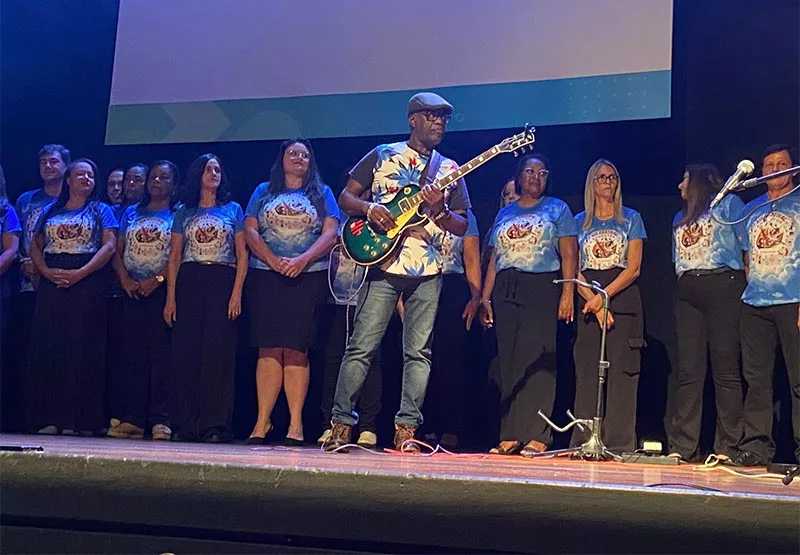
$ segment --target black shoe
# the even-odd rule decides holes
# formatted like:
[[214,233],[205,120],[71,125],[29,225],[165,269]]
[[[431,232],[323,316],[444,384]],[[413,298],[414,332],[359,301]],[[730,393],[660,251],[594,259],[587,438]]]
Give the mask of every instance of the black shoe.
[[212,429],[204,434],[203,438],[203,442],[208,443],[228,443],[233,440],[233,436],[229,431],[221,429]]
[[245,442],[245,444],[250,445],[263,445],[267,444],[267,442],[266,437],[249,436]]
[[195,436],[186,432],[173,432],[171,437],[171,441],[176,442],[197,442],[198,438]]
[[738,453],[733,460],[733,464],[736,466],[747,467],[764,466],[769,462],[752,451],[744,450]]
[[284,445],[287,447],[299,447],[303,446],[304,442],[304,440],[300,440],[295,438],[292,438],[287,436],[284,441]]

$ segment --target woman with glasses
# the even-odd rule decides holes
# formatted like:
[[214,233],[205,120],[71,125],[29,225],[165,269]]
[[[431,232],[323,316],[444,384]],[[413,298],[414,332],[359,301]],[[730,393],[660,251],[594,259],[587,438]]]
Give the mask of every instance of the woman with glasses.
[[530,154],[520,159],[514,180],[519,199],[500,210],[495,220],[489,243],[492,251],[482,294],[482,321],[485,326],[496,324],[500,369],[501,414],[500,443],[489,452],[495,454],[532,456],[547,449],[552,441],[551,430],[536,412],[551,413],[555,397],[556,379],[556,332],[558,318],[570,323],[573,318],[574,284],[555,285],[552,280],[576,278],[577,261],[576,227],[572,214],[564,201],[545,194],[549,175],[546,158],[538,154]]
[[256,375],[258,399],[258,417],[247,443],[263,444],[272,428],[271,415],[281,389],[285,391],[290,414],[290,424],[284,443],[289,446],[300,446],[304,441],[302,414],[310,377],[308,350],[314,341],[316,320],[326,299],[327,283],[328,253],[335,243],[340,216],[336,201],[329,187],[322,182],[310,142],[299,138],[283,142],[270,172],[270,181],[260,184],[253,193],[247,207],[245,226],[247,243],[252,252],[247,297],[251,315],[251,345],[258,348]]
[[168,326],[173,327],[171,356],[170,413],[174,441],[230,442],[233,438],[231,427],[234,400],[236,345],[236,320],[241,314],[241,298],[248,265],[247,249],[244,237],[244,216],[240,205],[229,200],[228,183],[219,158],[213,154],[205,154],[194,160],[188,170],[186,180],[178,198],[182,202],[173,219],[167,270],[167,288],[163,316]]
[[106,324],[105,295],[110,283],[110,260],[115,249],[117,223],[109,207],[95,199],[96,164],[83,157],[71,163],[66,172],[66,185],[35,225],[31,251],[31,258],[42,278],[39,285],[31,337],[28,370],[37,398],[33,403],[32,412],[35,428],[41,433],[52,434],[56,433],[90,435],[100,432],[105,419],[104,392],[104,365],[106,345]]
[[[716,167],[710,164],[698,164],[688,166],[678,187],[685,206],[676,214],[673,224],[673,255],[677,277],[676,324],[679,365],[671,403],[672,411],[668,428],[669,451],[688,461],[702,460],[702,453],[698,451],[703,409],[703,391],[710,357],[717,416],[713,452],[733,458],[738,452],[737,445],[743,434],[743,392],[740,359],[740,318],[743,305],[741,297],[746,285],[742,238],[745,232],[743,224],[736,226],[721,225],[712,218],[709,208],[711,199],[722,188],[723,182]],[[714,211],[716,217],[726,222],[738,219],[745,207],[738,195],[728,194]]]
[[148,173],[147,187],[140,203],[127,208],[121,219],[116,251],[112,263],[126,297],[123,301],[121,322],[116,323],[128,332],[121,348],[115,396],[119,401],[107,435],[116,438],[143,439],[146,422],[151,425],[152,439],[169,441],[171,434],[168,415],[168,402],[170,359],[170,335],[162,315],[166,297],[165,281],[179,174],[176,166],[168,161],[160,161],[153,164]]
[[[606,409],[601,438],[609,449],[617,453],[634,451],[636,444],[635,426],[641,349],[643,345],[643,321],[641,300],[636,280],[640,273],[643,244],[646,234],[640,213],[622,205],[621,182],[617,168],[610,160],[599,159],[590,168],[586,178],[584,194],[585,210],[574,217],[578,231],[580,280],[587,282],[597,282],[608,292],[610,307],[607,322],[606,359],[611,364],[607,374]],[[576,380],[575,414],[576,418],[591,419],[596,413],[598,371],[602,326],[604,321],[602,296],[590,288],[578,286],[580,314],[577,320],[577,338],[574,348]],[[589,436],[575,427],[572,438],[572,445],[581,445]]]

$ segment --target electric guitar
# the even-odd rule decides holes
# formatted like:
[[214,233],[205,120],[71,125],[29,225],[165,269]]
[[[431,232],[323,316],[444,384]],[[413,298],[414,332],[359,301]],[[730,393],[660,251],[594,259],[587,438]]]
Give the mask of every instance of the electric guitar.
[[[392,200],[381,204],[392,213],[397,224],[395,228],[385,231],[371,224],[365,216],[355,216],[347,219],[343,228],[341,240],[344,251],[355,263],[364,266],[373,266],[382,262],[392,254],[399,243],[406,229],[425,224],[429,218],[419,210],[424,200],[419,185],[410,184],[401,188]],[[534,129],[526,126],[522,132],[507,138],[440,179],[431,184],[442,191],[467,174],[499,154],[513,152],[515,156],[535,142]]]

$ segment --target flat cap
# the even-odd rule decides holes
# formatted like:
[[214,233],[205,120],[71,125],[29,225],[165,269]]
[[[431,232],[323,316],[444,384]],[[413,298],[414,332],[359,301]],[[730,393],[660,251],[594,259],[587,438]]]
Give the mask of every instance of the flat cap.
[[453,112],[453,106],[443,98],[437,94],[430,92],[419,92],[411,97],[408,103],[407,115],[411,115],[418,112],[431,110],[430,111],[444,110],[450,116]]

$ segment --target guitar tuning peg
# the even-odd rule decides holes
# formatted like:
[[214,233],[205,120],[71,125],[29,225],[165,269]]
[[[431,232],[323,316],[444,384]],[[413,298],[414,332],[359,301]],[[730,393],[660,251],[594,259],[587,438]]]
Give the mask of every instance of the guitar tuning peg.
[[516,159],[517,158],[519,154],[518,151],[514,151],[513,155]]

